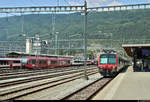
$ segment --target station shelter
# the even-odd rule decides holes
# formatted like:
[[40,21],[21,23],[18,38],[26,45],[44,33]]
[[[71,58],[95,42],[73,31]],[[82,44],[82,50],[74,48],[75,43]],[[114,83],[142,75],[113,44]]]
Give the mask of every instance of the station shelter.
[[74,56],[58,55],[54,55],[46,54],[41,54],[35,55],[34,53],[30,53],[18,52],[9,52],[11,53],[7,53],[6,56],[7,57],[13,57],[11,58],[15,57],[16,58],[24,56],[33,56],[44,57],[48,57],[61,58],[66,58],[73,59]]
[[128,56],[132,57],[133,59],[133,67],[134,71],[138,70],[139,71],[150,71],[150,44],[123,44],[122,46],[126,52]]

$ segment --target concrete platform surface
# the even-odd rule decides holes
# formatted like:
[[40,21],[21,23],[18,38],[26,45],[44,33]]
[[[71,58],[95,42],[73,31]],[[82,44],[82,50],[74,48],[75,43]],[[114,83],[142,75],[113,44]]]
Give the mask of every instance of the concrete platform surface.
[[91,100],[150,100],[150,72],[133,72],[133,67],[131,66],[129,67],[128,67],[127,71],[120,73],[114,80],[110,82],[110,84],[106,87]]

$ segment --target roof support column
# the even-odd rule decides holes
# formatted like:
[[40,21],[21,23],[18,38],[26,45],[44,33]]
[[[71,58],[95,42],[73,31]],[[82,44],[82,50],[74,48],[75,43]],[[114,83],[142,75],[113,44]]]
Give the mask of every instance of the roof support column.
[[136,56],[137,52],[136,54],[136,50],[137,49],[133,48],[133,60],[134,64],[133,67],[134,71],[137,69],[136,64],[137,54]]

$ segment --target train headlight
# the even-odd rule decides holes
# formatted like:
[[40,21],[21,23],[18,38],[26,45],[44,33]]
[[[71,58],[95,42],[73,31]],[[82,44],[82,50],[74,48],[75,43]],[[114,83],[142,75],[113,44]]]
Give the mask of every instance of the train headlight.
[[115,69],[115,67],[111,67],[114,69]]

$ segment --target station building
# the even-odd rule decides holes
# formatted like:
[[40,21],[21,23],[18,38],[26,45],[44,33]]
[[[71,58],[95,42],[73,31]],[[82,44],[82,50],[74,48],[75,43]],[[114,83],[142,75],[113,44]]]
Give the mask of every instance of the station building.
[[134,71],[150,71],[150,44],[123,44],[122,46],[126,52],[128,56],[132,57],[133,59],[133,65]]

